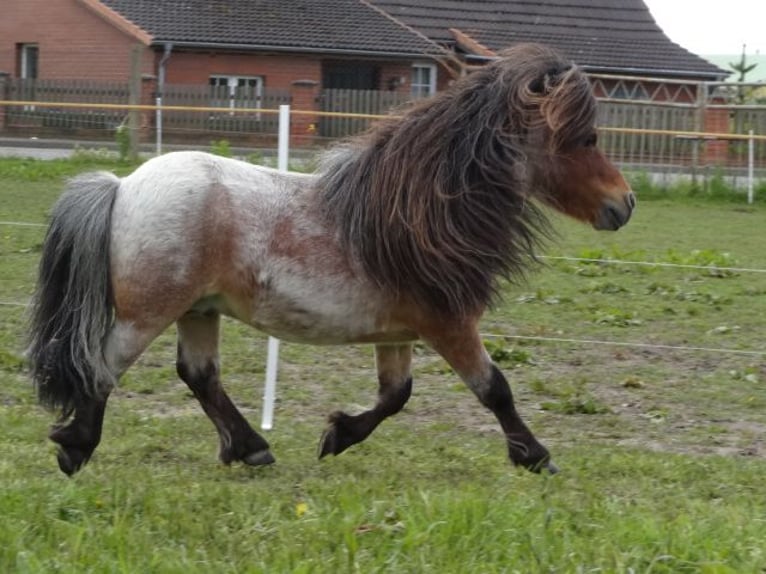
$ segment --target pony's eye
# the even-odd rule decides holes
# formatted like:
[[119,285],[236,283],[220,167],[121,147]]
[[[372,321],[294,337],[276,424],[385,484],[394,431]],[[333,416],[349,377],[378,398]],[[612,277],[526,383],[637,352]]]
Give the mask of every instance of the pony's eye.
[[596,132],[594,132],[588,136],[585,141],[584,144],[585,147],[593,147],[597,145],[598,137]]

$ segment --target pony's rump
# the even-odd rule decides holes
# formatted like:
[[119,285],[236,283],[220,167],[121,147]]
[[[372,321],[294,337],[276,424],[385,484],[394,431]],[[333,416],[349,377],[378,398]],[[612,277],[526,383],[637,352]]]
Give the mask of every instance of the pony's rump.
[[103,341],[113,321],[112,299],[109,272],[109,247],[112,209],[121,180],[111,173],[98,172],[83,175],[73,179],[52,210],[51,221],[44,241],[39,268],[39,277],[31,308],[28,355],[33,380],[41,403],[51,409],[60,409],[62,418],[67,417],[81,398],[101,396],[114,386],[114,378],[104,361],[102,350]]

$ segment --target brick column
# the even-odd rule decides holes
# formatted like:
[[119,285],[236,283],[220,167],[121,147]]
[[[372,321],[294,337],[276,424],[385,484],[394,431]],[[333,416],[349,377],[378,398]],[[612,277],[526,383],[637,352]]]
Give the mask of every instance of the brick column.
[[[141,88],[140,105],[153,105],[157,102],[155,100],[157,88],[157,77],[150,74],[143,74],[141,80]],[[143,136],[147,135],[150,130],[155,127],[155,112],[149,111],[142,111],[141,114],[140,128]]]
[[[730,128],[729,111],[725,109],[714,109],[706,108],[704,115],[704,131],[708,133],[726,134],[730,134]],[[705,143],[704,159],[704,163],[721,166],[726,165],[728,158],[728,152],[729,142],[725,140],[710,140]]]
[[[320,110],[319,94],[320,96],[319,83],[313,80],[296,80],[291,83],[291,111],[310,112],[315,112]],[[291,146],[307,146],[313,144],[317,133],[319,117],[317,114],[291,114],[290,131],[290,138]]]

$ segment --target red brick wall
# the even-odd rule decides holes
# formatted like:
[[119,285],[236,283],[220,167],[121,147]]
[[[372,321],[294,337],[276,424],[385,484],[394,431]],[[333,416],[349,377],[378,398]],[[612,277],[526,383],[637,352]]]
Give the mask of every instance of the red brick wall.
[[[130,52],[137,40],[120,31],[87,8],[75,0],[2,0],[0,20],[0,71],[6,71],[17,77],[17,62],[16,45],[20,43],[36,43],[39,47],[39,64],[38,77],[42,79],[59,79],[82,78],[107,81],[127,81],[130,73]],[[143,63],[144,73],[154,73],[153,55],[147,47]]]
[[411,74],[412,70],[410,62],[398,64],[390,64],[382,66],[380,76],[381,85],[379,87],[380,90],[391,90],[406,94],[410,93]]
[[[710,133],[726,134],[730,133],[730,127],[729,110],[723,109],[705,109],[704,122],[703,131]],[[724,140],[712,140],[706,142],[704,158],[707,163],[717,165],[721,165],[725,164],[728,157],[728,141]]]
[[[313,81],[321,84],[322,57],[316,55],[280,54],[235,54],[174,51],[167,63],[167,82],[173,84],[189,84],[206,85],[210,75],[254,76],[265,77],[265,88],[290,89],[294,81]],[[397,91],[409,92],[411,75],[411,63],[381,63],[379,89],[387,91],[394,83]]]
[[290,89],[292,82],[298,80],[309,80],[319,82],[321,78],[321,60],[315,56],[203,53],[174,51],[167,63],[166,74],[166,81],[171,84],[188,84],[207,85],[210,75],[264,76],[265,80],[265,88]]

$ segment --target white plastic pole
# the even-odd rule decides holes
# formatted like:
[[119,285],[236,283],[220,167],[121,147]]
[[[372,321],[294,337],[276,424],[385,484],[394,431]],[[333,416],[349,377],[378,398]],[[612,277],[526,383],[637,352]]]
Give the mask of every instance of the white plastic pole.
[[279,106],[278,156],[278,161],[277,168],[281,171],[288,172],[289,145],[290,111],[290,106],[285,104]]
[[156,155],[158,156],[162,154],[163,121],[162,110],[162,97],[158,96],[155,101],[157,107],[156,110]]
[[[280,341],[273,337],[269,337],[268,344],[266,375],[261,429],[268,430],[273,429],[273,415],[276,392],[279,346]],[[280,105],[279,110],[278,153],[277,168],[285,173],[288,169],[289,144],[290,105]]]
[[754,136],[754,131],[749,129],[748,150],[748,204],[752,204],[754,197]]
[[261,428],[264,430],[269,430],[273,428],[273,416],[275,400],[279,347],[280,342],[278,338],[268,337],[268,348],[266,374],[266,380],[264,392],[263,410]]

